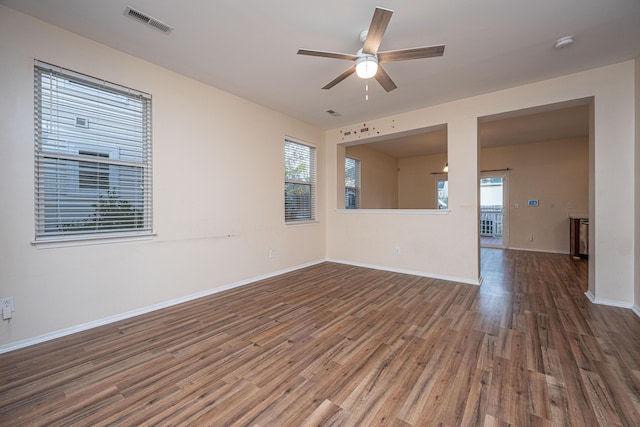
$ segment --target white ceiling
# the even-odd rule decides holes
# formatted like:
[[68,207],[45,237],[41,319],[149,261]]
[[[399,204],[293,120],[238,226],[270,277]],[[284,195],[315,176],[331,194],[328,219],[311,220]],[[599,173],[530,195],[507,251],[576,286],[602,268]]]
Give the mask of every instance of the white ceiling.
[[[297,0],[194,0],[181,2],[168,0],[0,0],[2,4],[50,23],[325,129],[330,129],[458,99],[635,58],[640,54],[640,0],[541,0],[531,1],[501,0],[352,0],[301,1]],[[361,47],[358,37],[360,31],[367,28],[376,5],[392,9],[394,13],[381,45],[380,51],[446,43],[444,57],[383,64],[399,88],[387,94],[374,80],[370,81],[369,100],[365,102],[365,82],[353,75],[330,90],[319,89],[351,65],[348,61],[297,55],[298,48],[354,53]],[[126,17],[123,12],[128,5],[176,28],[169,36]],[[559,51],[553,48],[554,40],[567,35],[575,36],[575,44]],[[342,115],[335,118],[326,112],[330,108]]]
[[543,106],[529,110],[512,112],[491,117],[484,117],[479,120],[479,139],[481,148],[564,139],[583,137],[589,137],[589,123],[590,111],[588,100],[580,100],[576,102],[570,102],[548,106]]

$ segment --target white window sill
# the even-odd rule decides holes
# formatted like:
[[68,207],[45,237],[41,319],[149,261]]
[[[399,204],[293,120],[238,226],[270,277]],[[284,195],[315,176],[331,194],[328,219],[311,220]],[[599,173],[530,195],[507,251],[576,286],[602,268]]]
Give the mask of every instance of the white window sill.
[[319,224],[319,221],[315,220],[305,220],[303,221],[296,221],[286,222],[285,225],[287,227],[306,226],[311,225],[315,225]]
[[30,243],[38,249],[45,249],[65,247],[83,246],[118,243],[142,241],[152,240],[156,233],[134,234],[125,234],[119,233],[117,234],[110,234],[98,236],[78,236],[61,238],[59,237],[47,239],[42,239],[30,242]]

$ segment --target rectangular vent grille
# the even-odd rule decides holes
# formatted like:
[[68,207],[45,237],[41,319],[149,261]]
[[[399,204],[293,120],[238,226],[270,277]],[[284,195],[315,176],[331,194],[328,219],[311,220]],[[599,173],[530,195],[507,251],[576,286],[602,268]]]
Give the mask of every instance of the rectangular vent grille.
[[76,117],[76,127],[89,128],[89,123],[87,118],[80,117]]
[[149,16],[143,13],[128,6],[125,10],[124,14],[129,17],[139,22],[143,23],[164,33],[169,34],[173,29],[172,27],[165,23],[155,18]]
[[340,117],[341,115],[342,114],[338,113],[335,111],[331,109],[327,110],[326,111],[326,112],[335,117]]

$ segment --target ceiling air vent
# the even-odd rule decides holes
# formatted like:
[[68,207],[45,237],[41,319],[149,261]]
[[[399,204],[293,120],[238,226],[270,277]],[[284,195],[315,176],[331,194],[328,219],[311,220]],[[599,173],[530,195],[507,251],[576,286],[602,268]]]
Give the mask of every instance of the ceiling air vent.
[[331,109],[325,111],[327,112],[327,113],[335,117],[340,117],[341,115],[342,114],[338,113],[335,111]]
[[149,16],[139,11],[128,6],[124,12],[125,15],[137,21],[147,25],[156,29],[166,34],[170,34],[173,29],[172,27],[165,23],[155,18]]

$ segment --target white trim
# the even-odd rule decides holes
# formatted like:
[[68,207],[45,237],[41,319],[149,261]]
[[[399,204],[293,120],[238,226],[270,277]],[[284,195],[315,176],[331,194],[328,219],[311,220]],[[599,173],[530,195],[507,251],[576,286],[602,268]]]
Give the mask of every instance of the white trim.
[[[316,146],[285,135],[283,149],[284,181],[285,193],[283,202],[284,210],[284,218],[285,225],[295,224],[318,223],[318,154]],[[291,219],[287,221],[287,214],[286,210],[287,206],[286,187],[288,183],[303,185],[308,185],[310,188],[310,218],[306,218],[299,220]],[[309,149],[309,181],[303,181],[292,179],[287,179],[286,172],[286,166],[288,157],[287,152],[287,144],[298,145]]]
[[118,84],[84,74],[45,62],[35,59],[34,62],[35,66],[43,70],[57,75],[64,74],[69,76],[76,80],[79,80],[85,83],[89,83],[98,87],[105,87],[118,92],[120,94],[137,96],[151,100],[152,96],[150,94],[143,92]]
[[309,225],[316,225],[320,223],[320,221],[316,220],[302,220],[298,221],[293,221],[285,222],[285,227],[293,227]]
[[446,209],[439,210],[437,209],[336,209],[335,212],[339,214],[385,214],[400,215],[398,214],[407,215],[407,214],[414,215],[445,215],[450,213],[450,210]]
[[640,308],[639,306],[634,304],[632,307],[632,311],[639,317],[640,317]]
[[[584,293],[590,301],[595,304],[610,306],[622,308],[633,309],[633,305],[634,304],[618,300],[612,300],[595,297],[590,290]],[[639,316],[638,312],[636,312]],[[635,312],[635,308],[634,311]]]
[[436,279],[449,281],[479,286],[481,282],[478,280],[473,280],[457,277],[447,276],[411,270],[395,268],[386,266],[382,266],[343,260],[331,259],[327,259],[328,262],[331,262],[367,268],[392,272],[412,275]]
[[326,259],[321,259],[292,267],[265,274],[200,292],[141,308],[78,325],[48,333],[35,337],[15,342],[0,346],[0,354],[16,350],[84,331],[158,310],[194,300],[228,290],[263,280],[311,266],[327,261]]
[[314,144],[306,141],[302,139],[285,134],[284,139],[294,143],[296,143],[307,146],[312,148],[317,149],[317,145]]
[[125,242],[144,241],[152,240],[157,235],[153,233],[130,234],[122,233],[118,235],[111,234],[86,236],[88,235],[72,237],[59,237],[49,240],[39,240],[33,241],[30,243],[38,249],[45,249],[80,246],[105,244]]
[[521,251],[527,251],[534,252],[547,253],[564,254],[569,255],[569,253],[570,252],[553,250],[543,249],[525,248],[511,247],[505,247],[502,249],[507,249]]
[[[505,249],[509,247],[509,234],[510,212],[510,201],[509,197],[510,193],[510,171],[508,170],[481,172],[478,184],[479,190],[481,193],[481,180],[484,178],[502,178],[502,192],[503,198],[502,202],[503,210],[503,220],[501,245],[490,245],[487,247],[496,247]],[[482,209],[480,205],[479,210],[479,215],[481,215]]]

